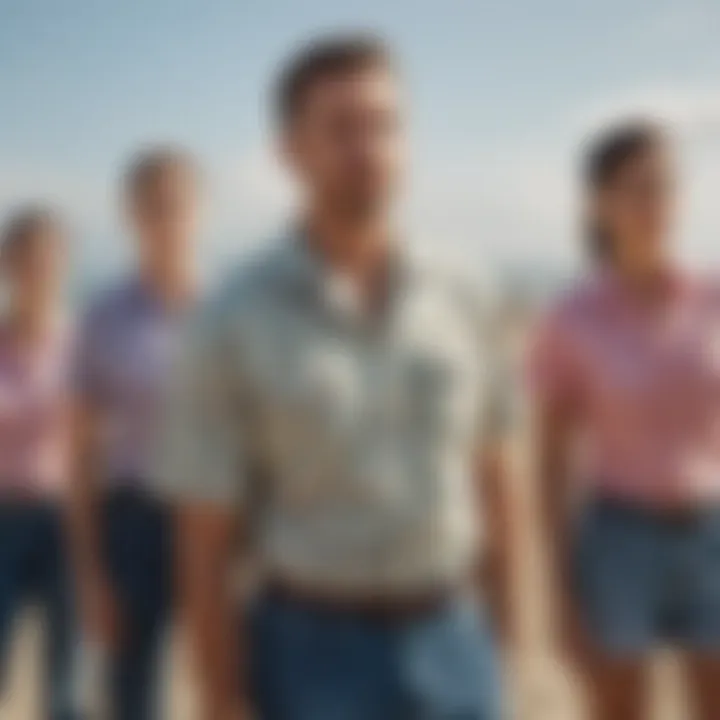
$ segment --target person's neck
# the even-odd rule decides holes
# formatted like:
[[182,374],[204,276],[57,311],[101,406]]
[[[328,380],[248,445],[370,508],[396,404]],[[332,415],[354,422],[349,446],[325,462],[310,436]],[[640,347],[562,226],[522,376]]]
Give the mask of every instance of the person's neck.
[[334,218],[330,214],[317,212],[310,215],[306,222],[309,241],[314,252],[334,271],[346,277],[361,287],[367,288],[375,285],[375,280],[385,272],[391,248],[391,230],[389,224],[383,221],[357,222],[348,222]]
[[669,263],[656,263],[652,264],[629,264],[619,266],[616,271],[625,287],[629,289],[635,297],[644,302],[651,304],[663,301],[667,296],[672,286],[673,273]]
[[141,279],[150,292],[157,298],[164,307],[171,310],[182,308],[191,301],[195,295],[197,287],[197,278],[189,263],[161,264],[146,263],[140,269]]

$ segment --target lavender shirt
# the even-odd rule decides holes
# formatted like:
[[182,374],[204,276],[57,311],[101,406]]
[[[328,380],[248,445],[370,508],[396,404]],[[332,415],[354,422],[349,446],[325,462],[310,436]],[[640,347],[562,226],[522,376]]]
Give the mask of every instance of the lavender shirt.
[[98,409],[104,421],[102,455],[104,473],[110,485],[138,485],[151,488],[153,459],[167,376],[185,313],[168,311],[139,279],[130,279],[103,295],[89,310],[79,337],[75,369],[76,390],[84,400]]
[[70,334],[64,326],[51,333],[41,345],[31,350],[20,348],[14,336],[5,328],[0,328],[0,497],[46,497],[60,494],[67,478],[67,428],[65,415],[69,359]]

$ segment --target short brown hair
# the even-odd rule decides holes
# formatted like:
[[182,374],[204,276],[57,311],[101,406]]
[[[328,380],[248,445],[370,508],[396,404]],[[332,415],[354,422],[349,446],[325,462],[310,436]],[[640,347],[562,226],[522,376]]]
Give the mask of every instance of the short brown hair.
[[370,34],[356,34],[352,35],[335,35],[316,40],[300,49],[289,61],[280,75],[274,100],[275,118],[281,126],[288,124],[296,117],[309,90],[318,82],[325,79],[368,69],[394,70],[395,64],[392,54],[386,42],[376,35]]
[[56,231],[60,233],[65,233],[65,223],[57,212],[47,206],[39,204],[29,204],[20,207],[11,212],[2,229],[0,236],[0,258],[5,261],[13,262],[27,250],[40,234],[47,230]]
[[616,124],[607,129],[595,138],[585,158],[584,171],[584,181],[588,189],[598,189],[612,181],[617,173],[625,164],[648,150],[663,146],[668,140],[668,129],[658,121],[650,119],[629,119]]
[[[650,151],[665,147],[670,141],[669,129],[662,122],[649,118],[631,118],[616,123],[599,134],[588,148],[582,169],[585,192],[591,195],[600,191],[609,186],[615,179],[620,171],[630,162]],[[604,228],[600,227],[594,220],[588,223],[586,238],[587,248],[594,261],[602,262],[611,261],[614,252],[613,241]]]
[[195,157],[189,151],[177,146],[159,145],[140,150],[134,154],[126,167],[122,179],[123,189],[126,196],[131,199],[136,199],[143,196],[165,173],[177,170],[187,173],[194,178],[199,180],[200,172],[200,167]]

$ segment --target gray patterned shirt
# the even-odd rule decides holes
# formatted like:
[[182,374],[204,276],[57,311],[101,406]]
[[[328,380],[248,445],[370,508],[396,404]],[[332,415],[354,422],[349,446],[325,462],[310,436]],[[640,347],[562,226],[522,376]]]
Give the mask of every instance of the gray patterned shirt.
[[497,349],[488,335],[488,304],[461,290],[440,273],[423,267],[404,253],[393,276],[386,310],[373,319],[356,311],[339,284],[299,238],[291,238],[266,251],[242,269],[200,313],[179,360],[175,389],[171,396],[158,475],[172,499],[205,501],[235,508],[250,519],[262,568],[292,581],[335,590],[392,592],[422,589],[461,578],[468,570],[478,545],[477,503],[473,502],[473,467],[478,440],[504,415],[493,357]]

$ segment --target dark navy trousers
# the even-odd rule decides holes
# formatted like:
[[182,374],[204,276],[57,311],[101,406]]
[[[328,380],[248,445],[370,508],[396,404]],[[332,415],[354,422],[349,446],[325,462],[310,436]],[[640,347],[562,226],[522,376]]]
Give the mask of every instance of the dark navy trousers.
[[61,507],[50,502],[28,501],[0,501],[0,681],[4,692],[12,631],[20,610],[30,603],[37,604],[41,611],[44,633],[44,717],[54,720],[75,720],[79,717],[76,694],[77,640],[72,589]]
[[172,604],[172,573],[173,565],[171,513],[168,507],[160,501],[141,491],[128,488],[115,491],[105,501],[104,523],[106,562],[122,615],[122,638],[114,656],[110,658],[108,683],[109,707],[112,720],[153,720],[162,717],[159,707],[159,679],[162,669],[162,642],[165,637]]

